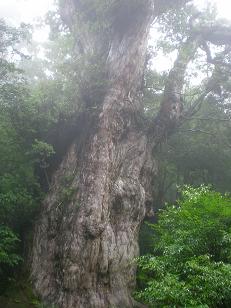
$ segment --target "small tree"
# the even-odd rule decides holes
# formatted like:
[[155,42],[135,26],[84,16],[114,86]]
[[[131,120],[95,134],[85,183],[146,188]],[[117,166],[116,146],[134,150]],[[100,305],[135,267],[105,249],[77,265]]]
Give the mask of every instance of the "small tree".
[[147,304],[151,307],[187,307],[191,306],[204,307],[229,307],[231,302],[231,201],[230,196],[221,194],[210,190],[209,188],[203,186],[197,189],[186,187],[183,191],[183,196],[182,200],[178,202],[177,206],[170,206],[160,212],[158,224],[150,226],[154,230],[153,239],[153,245],[154,247],[152,255],[140,257],[138,261],[140,270],[139,279],[141,290],[136,293],[136,298]]

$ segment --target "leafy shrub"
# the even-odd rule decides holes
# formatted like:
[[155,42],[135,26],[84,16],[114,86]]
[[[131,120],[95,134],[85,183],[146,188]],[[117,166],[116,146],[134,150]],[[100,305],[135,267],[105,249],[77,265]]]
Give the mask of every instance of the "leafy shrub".
[[55,154],[55,152],[52,145],[49,144],[45,142],[35,139],[34,144],[32,144],[32,152],[36,158],[34,162],[38,162],[40,164],[41,168],[46,168],[50,165],[47,162],[47,161],[51,156]]
[[15,252],[17,245],[19,241],[18,237],[8,228],[3,226],[0,226],[0,274],[1,272],[1,268],[4,264],[8,266],[13,267],[18,264],[21,260],[21,259]]
[[0,225],[0,296],[4,290],[6,286],[10,276],[10,272],[19,264],[22,259],[18,253],[17,254],[18,246],[18,245],[20,241],[18,237],[7,227],[2,225]]
[[176,206],[169,206],[164,210],[160,211],[158,224],[154,225],[150,225],[153,230],[153,253],[139,258],[138,260],[139,272],[138,277],[140,288],[135,294],[136,299],[145,303],[152,307],[230,307],[231,301],[231,201],[230,196],[226,195],[223,196],[219,193],[212,191],[207,187],[203,186],[197,189],[186,186],[182,193],[183,197]]

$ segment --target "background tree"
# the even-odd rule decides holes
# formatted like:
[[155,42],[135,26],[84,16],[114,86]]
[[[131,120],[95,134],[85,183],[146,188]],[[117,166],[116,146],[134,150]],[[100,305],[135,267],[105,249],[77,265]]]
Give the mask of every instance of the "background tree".
[[12,27],[8,25],[2,20],[0,20],[0,119],[0,162],[1,166],[0,171],[0,275],[1,279],[0,290],[0,296],[15,276],[19,269],[19,264],[22,264],[27,258],[32,235],[31,231],[35,214],[41,201],[42,195],[37,169],[38,169],[38,152],[44,151],[44,146],[48,147],[51,152],[46,151],[46,159],[52,152],[52,147],[46,143],[41,141],[36,143],[36,138],[44,138],[44,133],[49,126],[47,118],[42,114],[38,118],[37,108],[39,108],[39,103],[34,99],[35,93],[29,85],[23,71],[20,67],[21,62],[29,61],[28,57],[20,51],[22,45],[27,45],[31,35],[31,27],[24,25],[18,28]]
[[[201,100],[200,95],[203,95],[206,80],[212,73],[211,61],[207,58],[208,52],[205,42],[202,42],[201,48],[198,50],[185,75],[185,89],[182,98],[185,110],[190,109],[194,102],[198,102],[197,108],[193,111],[191,115],[183,114],[181,124],[172,131],[172,135],[166,137],[165,141],[159,147],[158,173],[154,180],[156,184],[155,191],[155,207],[161,207],[166,200],[173,202],[176,198],[177,191],[177,187],[185,183],[195,185],[199,185],[204,183],[211,184],[218,190],[222,192],[230,191],[229,171],[230,159],[230,119],[229,88],[230,81],[227,63],[222,67],[223,75],[215,74],[213,81],[213,89],[205,99]],[[173,53],[187,36],[186,31],[193,33],[192,22],[194,22],[194,27],[208,23],[213,26],[215,13],[214,9],[210,7],[203,12],[198,13],[194,7],[188,6],[187,10],[177,11],[170,16],[166,13],[156,26],[161,35],[160,40],[154,43],[155,52],[158,56],[158,50],[162,49],[166,56]],[[150,118],[157,114],[168,73],[164,71],[160,73],[154,70],[152,65],[148,69],[145,75],[145,83],[144,94],[146,109],[146,113]],[[219,52],[217,47],[210,45],[212,52]],[[227,61],[224,55],[223,62]],[[154,57],[152,61],[155,61],[155,54]],[[200,16],[199,20],[196,19]]]
[[[23,239],[23,232],[28,226],[31,216],[34,211],[37,201],[35,197],[35,192],[38,192],[38,185],[33,173],[33,164],[28,158],[26,151],[29,150],[28,127],[22,124],[22,112],[25,107],[24,103],[28,98],[28,92],[22,72],[15,65],[13,59],[18,56],[22,56],[17,49],[17,45],[21,40],[25,40],[29,34],[25,25],[18,29],[8,26],[1,19],[0,24],[0,38],[1,44],[0,55],[0,144],[0,159],[1,163],[0,178],[0,271],[1,281],[0,292],[6,286],[8,275],[12,274],[12,270],[19,262],[23,253],[23,244],[19,245],[19,238]],[[19,128],[24,131],[24,137],[20,135]]]

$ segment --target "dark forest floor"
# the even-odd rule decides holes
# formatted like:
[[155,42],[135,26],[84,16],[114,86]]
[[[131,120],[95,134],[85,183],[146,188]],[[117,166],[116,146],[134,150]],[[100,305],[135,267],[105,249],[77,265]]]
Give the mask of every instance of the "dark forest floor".
[[24,280],[24,281],[11,282],[8,286],[7,288],[1,296],[0,294],[0,308],[38,308],[42,307],[40,303],[36,297],[35,297],[31,288],[30,283]]

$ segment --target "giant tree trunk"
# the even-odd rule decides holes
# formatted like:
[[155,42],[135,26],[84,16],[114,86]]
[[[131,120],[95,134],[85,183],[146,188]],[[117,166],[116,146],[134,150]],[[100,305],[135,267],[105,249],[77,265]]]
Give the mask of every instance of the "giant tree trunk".
[[87,112],[82,131],[77,134],[53,180],[52,187],[43,205],[42,213],[36,229],[33,252],[32,277],[34,282],[35,289],[45,302],[53,303],[62,308],[101,307],[133,307],[131,292],[135,285],[135,267],[132,261],[138,254],[138,236],[140,225],[145,215],[145,203],[148,198],[146,183],[150,183],[152,164],[148,165],[149,159],[148,140],[143,130],[140,115],[142,108],[138,93],[140,89],[144,66],[148,35],[151,21],[151,14],[147,13],[128,29],[124,29],[124,33],[115,32],[110,44],[105,62],[108,80],[108,87],[99,108],[101,110],[93,115]]
[[[167,81],[159,114],[148,130],[143,129],[142,118],[142,105],[139,94],[143,73],[149,28],[155,12],[162,13],[167,7],[179,2],[181,4],[188,0],[163,1],[159,0],[115,0],[114,18],[108,28],[111,32],[97,33],[84,24],[89,16],[98,23],[93,4],[105,2],[93,0],[64,0],[63,5],[63,18],[74,32],[80,29],[76,39],[86,66],[94,59],[99,58],[104,67],[107,80],[107,89],[102,92],[100,97],[94,98],[97,102],[97,111],[85,113],[82,118],[82,128],[76,132],[76,138],[68,150],[61,165],[53,178],[51,189],[43,205],[41,216],[36,228],[33,251],[32,274],[35,289],[45,302],[55,304],[61,308],[114,307],[133,307],[131,292],[135,284],[135,267],[132,261],[138,254],[138,234],[140,225],[145,215],[146,207],[150,197],[150,186],[152,174],[155,170],[151,157],[153,147],[164,139],[178,124],[182,113],[182,104],[180,94],[183,88],[184,76],[187,65],[194,55],[203,38],[201,34],[195,34],[184,43]],[[86,103],[91,107],[92,96],[85,92]],[[205,94],[212,90],[209,82]],[[82,22],[76,25],[78,17]]]

